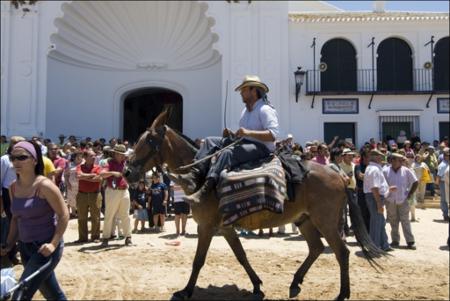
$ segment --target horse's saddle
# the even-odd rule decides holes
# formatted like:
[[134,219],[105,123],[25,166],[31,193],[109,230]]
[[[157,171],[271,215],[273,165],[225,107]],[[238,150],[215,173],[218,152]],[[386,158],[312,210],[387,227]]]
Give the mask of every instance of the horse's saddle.
[[283,213],[284,203],[287,195],[285,171],[280,160],[277,156],[271,156],[270,158],[240,166],[238,170],[228,171],[230,172],[222,171],[219,182],[217,186],[217,192],[219,200],[219,209],[223,216],[223,225],[226,226],[232,224],[241,218],[250,214],[263,210],[268,210],[277,213]]

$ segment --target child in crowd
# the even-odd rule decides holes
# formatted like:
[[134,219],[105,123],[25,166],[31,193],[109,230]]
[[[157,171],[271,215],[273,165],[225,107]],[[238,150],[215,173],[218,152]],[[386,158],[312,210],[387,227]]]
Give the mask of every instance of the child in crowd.
[[138,223],[140,222],[141,226],[140,230],[142,233],[145,229],[145,223],[148,218],[147,209],[147,200],[148,196],[147,191],[144,180],[140,180],[137,188],[134,193],[132,197],[132,204],[134,208],[134,213],[133,217],[135,218],[133,233],[137,232]]
[[76,217],[76,197],[78,193],[78,184],[77,171],[77,166],[81,164],[83,160],[82,153],[81,151],[76,151],[70,154],[69,162],[66,166],[64,173],[65,182],[67,183],[67,194],[66,196],[70,217]]
[[[161,176],[158,172],[154,172],[152,176],[152,180],[151,191],[149,197],[149,201],[151,201],[152,210],[153,214],[154,226],[155,224],[157,232],[164,232],[165,230],[164,226],[165,220],[165,206],[167,206],[168,194],[168,190],[166,185],[160,181]],[[159,220],[160,222],[161,228],[157,226]]]

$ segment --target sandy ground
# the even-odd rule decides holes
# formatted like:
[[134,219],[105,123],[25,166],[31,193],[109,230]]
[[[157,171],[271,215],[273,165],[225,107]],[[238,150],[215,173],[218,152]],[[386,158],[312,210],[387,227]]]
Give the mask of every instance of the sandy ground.
[[[133,234],[133,247],[123,247],[124,240],[112,241],[107,249],[99,247],[99,243],[89,243],[82,245],[72,244],[77,238],[77,220],[71,220],[65,235],[66,246],[64,255],[56,270],[59,281],[68,298],[74,300],[91,300],[95,299],[112,300],[122,299],[133,300],[170,299],[172,293],[183,288],[188,280],[197,242],[195,221],[188,219],[188,237],[174,238],[175,227],[173,220],[166,223],[166,233]],[[436,209],[416,210],[420,223],[413,223],[413,230],[417,243],[417,250],[398,249],[393,252],[393,257],[378,261],[385,268],[383,272],[377,273],[361,255],[353,237],[349,237],[350,262],[351,299],[449,299],[449,252],[445,244],[448,233],[448,224],[442,222],[440,210]],[[254,237],[241,239],[251,264],[264,283],[262,289],[268,299],[287,299],[289,286],[296,270],[305,259],[308,251],[307,245],[301,236],[290,234],[291,226],[287,227],[288,235],[271,237]],[[204,267],[201,271],[193,299],[213,300],[234,299],[251,299],[252,285],[245,272],[233,255],[224,238],[218,235],[214,237]],[[331,250],[327,247],[325,251],[314,264],[305,278],[301,292],[297,299],[333,299],[339,292],[339,272],[338,265]],[[180,241],[180,246],[172,246],[165,243]],[[16,275],[20,275],[22,266],[15,266]],[[34,299],[40,299],[41,295],[37,294]],[[390,226],[387,227],[389,237]]]

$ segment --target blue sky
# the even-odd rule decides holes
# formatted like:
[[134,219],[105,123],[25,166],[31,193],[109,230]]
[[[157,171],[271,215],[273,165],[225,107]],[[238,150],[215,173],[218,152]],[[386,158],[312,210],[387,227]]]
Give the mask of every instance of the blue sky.
[[[388,11],[417,11],[440,12],[449,12],[449,1],[431,1],[425,0],[423,1],[385,1],[385,9]],[[335,6],[344,10],[353,11],[371,11],[373,8],[373,1],[325,1]]]

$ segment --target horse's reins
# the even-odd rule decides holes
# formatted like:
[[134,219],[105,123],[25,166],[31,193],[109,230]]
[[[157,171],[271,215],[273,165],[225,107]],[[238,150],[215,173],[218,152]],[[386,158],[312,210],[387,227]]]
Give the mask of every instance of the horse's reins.
[[225,150],[232,147],[237,144],[241,142],[244,138],[243,136],[232,143],[221,149],[220,149],[212,154],[205,157],[201,159],[197,160],[190,164],[186,165],[176,168],[176,170],[184,170],[192,167],[200,163],[210,159],[215,156],[220,154],[221,153]]

